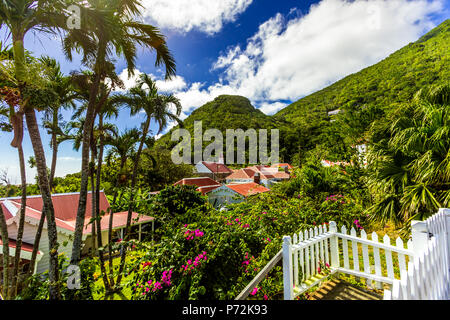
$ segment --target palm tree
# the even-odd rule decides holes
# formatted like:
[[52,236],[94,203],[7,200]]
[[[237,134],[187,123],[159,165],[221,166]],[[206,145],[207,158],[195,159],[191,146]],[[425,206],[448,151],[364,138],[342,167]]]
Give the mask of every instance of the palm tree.
[[[155,84],[147,74],[142,74],[138,82],[136,87],[130,89],[129,93],[124,95],[117,95],[111,98],[112,103],[124,104],[129,106],[131,110],[131,114],[134,115],[143,111],[146,116],[145,120],[142,124],[142,131],[140,143],[136,154],[133,160],[134,164],[133,172],[131,180],[131,188],[128,212],[125,239],[130,233],[132,213],[134,208],[134,189],[136,185],[140,159],[144,145],[148,140],[147,138],[152,118],[159,126],[159,133],[166,128],[169,120],[182,124],[181,120],[178,118],[181,113],[182,107],[179,100],[172,95],[159,95]],[[118,277],[116,283],[116,288],[120,284],[126,256],[126,250],[121,250],[121,260]],[[172,113],[171,108],[175,106],[175,113]]]
[[66,22],[68,17],[65,7],[65,2],[60,0],[43,0],[39,1],[31,0],[0,0],[0,27],[6,26],[10,31],[12,38],[15,71],[15,75],[22,98],[24,102],[21,106],[20,112],[24,113],[35,156],[39,180],[39,185],[44,205],[44,213],[47,219],[48,233],[50,249],[50,267],[49,271],[50,287],[49,291],[50,299],[56,299],[60,297],[58,282],[58,247],[56,226],[53,206],[47,173],[46,161],[33,103],[33,91],[28,91],[30,85],[27,81],[28,72],[27,71],[28,67],[25,55],[24,42],[25,35],[30,31],[54,31],[62,28],[66,28]]
[[80,2],[81,14],[85,18],[83,28],[70,31],[64,42],[64,49],[68,58],[72,59],[72,51],[76,49],[83,49],[83,63],[92,68],[93,72],[93,83],[90,89],[89,100],[86,112],[86,120],[83,130],[81,180],[80,197],[77,215],[71,260],[71,264],[78,264],[80,259],[82,231],[84,223],[86,203],[89,167],[89,157],[90,135],[94,123],[97,98],[101,84],[107,75],[114,72],[113,52],[125,58],[130,76],[134,73],[137,45],[156,51],[156,65],[166,65],[166,78],[169,78],[175,74],[175,62],[167,47],[165,39],[156,27],[140,23],[135,20],[139,15],[140,1],[136,0],[88,0]]
[[413,219],[425,219],[434,213],[438,208],[447,206],[450,202],[450,152],[450,84],[421,89],[411,103],[398,109],[392,117],[392,123],[387,122],[373,131],[372,136],[374,143],[372,149],[369,153],[369,182],[371,190],[380,195],[376,202],[369,210],[373,214],[373,219],[383,222],[390,220],[399,225],[409,225],[409,221]]
[[64,135],[63,134],[61,126],[62,117],[60,113],[61,109],[76,108],[75,101],[79,96],[72,85],[72,78],[64,76],[61,71],[59,63],[54,59],[46,56],[39,59],[42,64],[47,68],[47,77],[50,82],[50,89],[56,93],[58,99],[47,108],[44,112],[44,120],[43,124],[51,136],[51,140],[50,145],[53,150],[52,158],[49,181],[50,187],[52,188],[56,169],[57,157],[59,144],[58,140],[58,136]]

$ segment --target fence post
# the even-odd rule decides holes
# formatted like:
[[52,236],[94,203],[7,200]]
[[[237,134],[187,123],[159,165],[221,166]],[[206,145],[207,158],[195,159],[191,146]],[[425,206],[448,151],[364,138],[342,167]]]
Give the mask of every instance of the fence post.
[[[333,235],[330,239],[331,262],[331,267],[339,268],[339,256],[338,239],[336,235]],[[330,233],[334,234],[337,233],[337,226],[336,222],[332,221],[330,221],[329,226]]]
[[282,247],[283,253],[283,274],[284,294],[284,300],[293,300],[293,276],[292,261],[291,238],[290,236],[283,236],[283,243]]
[[412,235],[412,239],[414,256],[414,260],[417,260],[422,252],[424,252],[428,242],[428,232],[427,225],[425,221],[420,221],[414,220],[411,222],[412,232],[411,230]]

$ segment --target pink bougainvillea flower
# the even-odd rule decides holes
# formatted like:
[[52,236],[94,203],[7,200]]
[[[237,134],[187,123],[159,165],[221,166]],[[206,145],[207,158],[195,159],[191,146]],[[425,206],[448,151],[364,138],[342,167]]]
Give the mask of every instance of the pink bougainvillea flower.
[[268,300],[268,297],[265,293],[264,296],[264,300]]
[[258,287],[255,287],[250,294],[251,295],[253,296],[257,294],[258,290]]

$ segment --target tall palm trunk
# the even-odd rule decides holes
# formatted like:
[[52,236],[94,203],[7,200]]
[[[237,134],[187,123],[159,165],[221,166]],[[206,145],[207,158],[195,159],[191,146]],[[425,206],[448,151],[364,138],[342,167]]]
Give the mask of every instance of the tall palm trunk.
[[15,254],[13,276],[12,283],[11,287],[13,291],[12,294],[17,295],[17,289],[19,273],[19,269],[20,259],[24,229],[25,219],[25,211],[27,196],[26,184],[26,180],[25,161],[23,152],[22,143],[21,142],[18,146],[19,162],[20,166],[21,182],[22,193],[21,202],[18,231],[16,241],[16,250]]
[[[95,186],[94,169],[94,165],[95,161],[93,155],[91,157],[90,173],[91,185],[91,207],[92,217],[90,218],[95,218],[95,202],[96,204],[95,195]],[[91,253],[91,257],[95,257],[96,247],[96,236],[95,221],[93,221],[91,226],[92,248]]]
[[[35,239],[33,245],[33,249],[31,258],[30,262],[30,266],[28,272],[28,276],[31,276],[34,272],[36,261],[37,254],[39,250],[40,241],[45,220],[45,215],[46,214],[42,213],[41,216],[35,236]],[[43,208],[42,212],[46,211],[45,204],[45,202]]]
[[34,109],[28,108],[25,113],[29,133],[33,147],[35,156],[39,181],[39,185],[44,205],[45,212],[43,212],[47,220],[47,229],[49,241],[49,258],[50,260],[49,275],[50,284],[49,289],[50,299],[59,299],[60,296],[58,280],[59,276],[58,269],[58,250],[57,233],[55,217],[48,178],[45,156]]
[[101,271],[104,284],[108,292],[111,288],[109,283],[108,278],[105,267],[103,246],[102,239],[101,223],[100,208],[100,188],[102,165],[104,149],[103,121],[103,116],[101,113],[99,116],[99,130],[100,134],[99,143],[99,149],[97,169],[96,176],[96,194],[95,201],[96,199],[95,208],[95,222],[97,229],[98,247],[103,249],[98,250]]
[[49,180],[50,188],[53,189],[54,185],[54,180],[56,168],[58,150],[57,133],[56,135],[55,129],[58,124],[58,115],[56,110],[53,115],[53,127],[51,140],[52,148],[52,159],[50,172],[50,176]]
[[9,237],[5,218],[4,213],[0,205],[0,233],[2,241],[3,251],[3,286],[2,284],[3,290],[3,295],[4,299],[9,299]]
[[81,181],[80,188],[80,194],[76,222],[71,259],[71,264],[78,265],[81,257],[82,234],[84,225],[86,207],[89,170],[89,154],[91,142],[91,134],[95,118],[95,105],[97,94],[98,94],[101,77],[97,72],[95,76],[94,82],[91,88],[89,101],[86,113],[85,123],[83,128],[82,151]]
[[[140,159],[142,152],[147,136],[150,124],[150,117],[148,117],[143,129],[142,136],[134,164],[132,179],[131,184],[131,191],[127,219],[126,232],[124,237],[127,242],[131,229],[131,222],[132,214],[134,207],[134,190],[137,180],[138,171]],[[121,253],[121,259],[118,277],[117,279],[116,286],[119,286],[121,281],[123,269],[124,269],[126,253],[126,248],[124,248]]]
[[120,180],[120,172],[122,172],[126,162],[126,158],[122,156],[121,160],[119,172],[116,181],[116,189],[114,193],[113,200],[111,207],[110,215],[109,219],[108,238],[108,245],[109,261],[109,265],[110,281],[111,289],[114,285],[113,267],[112,248],[112,237],[113,221],[114,209],[113,209],[116,203],[118,194],[118,190],[117,190]]
[[[50,299],[59,299],[60,295],[59,291],[58,276],[58,253],[57,232],[54,211],[48,179],[45,155],[36,118],[35,112],[32,106],[27,106],[25,113],[26,121],[35,156],[39,181],[39,185],[45,209],[45,215],[47,219],[50,255],[49,256],[50,261],[49,278],[50,281],[49,292]],[[27,69],[25,65],[25,52],[23,44],[23,34],[13,33],[13,48],[15,69],[20,91],[23,92]]]

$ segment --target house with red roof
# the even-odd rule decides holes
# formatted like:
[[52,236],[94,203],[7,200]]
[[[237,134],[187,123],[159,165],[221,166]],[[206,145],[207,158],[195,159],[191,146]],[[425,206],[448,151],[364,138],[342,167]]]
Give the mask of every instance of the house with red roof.
[[227,176],[234,172],[229,168],[222,162],[201,161],[195,165],[195,169],[196,173],[200,176],[209,177],[215,180],[220,182],[224,180]]
[[227,204],[238,203],[242,202],[249,197],[258,194],[268,192],[271,190],[264,186],[254,182],[250,182],[248,183],[231,184],[223,185],[220,187],[215,189],[208,193],[208,197],[209,201],[214,207],[218,208],[222,206]]
[[253,182],[262,184],[268,188],[278,182],[290,179],[290,174],[288,170],[288,166],[285,166],[283,171],[280,171],[278,166],[272,166],[257,165],[245,168],[234,171],[233,173],[226,177],[226,183],[246,183]]
[[204,195],[217,188],[221,187],[220,183],[208,177],[195,177],[193,178],[185,178],[175,183],[174,185],[189,185],[198,186],[197,191],[199,191]]
[[[57,231],[58,243],[60,244],[58,252],[63,253],[70,258],[75,227],[79,198],[79,193],[68,193],[64,194],[56,194],[52,195]],[[34,246],[35,236],[42,213],[43,201],[41,196],[28,196],[25,211],[25,224],[23,238],[23,244],[21,252],[22,265],[26,266],[29,262]],[[15,197],[0,199],[0,204],[6,219],[9,238],[10,255],[15,255],[15,242],[17,236],[19,221],[19,214],[21,203],[21,197]],[[47,225],[45,222],[41,238],[39,243],[38,254],[35,272],[41,273],[49,269],[49,246],[47,230]],[[93,243],[92,238],[92,224],[89,224],[92,214],[92,193],[88,192],[86,211],[82,238],[83,242],[83,249],[82,254],[88,254],[92,248]],[[151,222],[153,231],[154,225],[154,217],[144,216],[134,212],[132,214],[132,233],[137,233],[140,241],[142,233],[142,230],[150,227]],[[113,230],[116,237],[122,239],[124,230],[127,222],[127,212],[119,212],[113,214]],[[103,245],[107,244],[110,215],[109,212],[102,217],[101,224],[102,237]],[[107,212],[110,205],[104,192],[100,192],[100,211]],[[0,252],[2,252],[3,241],[0,240]]]

